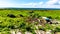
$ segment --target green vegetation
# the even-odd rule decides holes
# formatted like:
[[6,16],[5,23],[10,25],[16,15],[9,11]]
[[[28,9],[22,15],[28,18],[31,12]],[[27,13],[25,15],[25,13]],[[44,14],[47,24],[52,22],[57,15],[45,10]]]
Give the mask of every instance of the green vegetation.
[[[1,8],[0,11],[0,32],[4,32],[5,30],[5,34],[9,34],[9,31],[13,29],[19,29],[23,32],[28,31],[33,33],[35,32],[33,31],[38,29],[34,26],[39,24],[38,23],[38,22],[33,23],[29,21],[27,23],[27,19],[28,21],[30,17],[33,21],[34,17],[35,18],[41,19],[39,18],[43,16],[50,17],[53,19],[57,19],[60,20],[60,10],[14,10],[10,9],[12,10],[6,9],[2,10]],[[45,27],[41,26],[39,26],[39,30],[45,30],[43,31],[49,30],[51,30],[56,29],[53,31],[58,31],[56,30],[60,31],[60,28],[55,28],[55,26],[48,24],[46,24]],[[31,17],[32,17],[33,18],[31,18]]]

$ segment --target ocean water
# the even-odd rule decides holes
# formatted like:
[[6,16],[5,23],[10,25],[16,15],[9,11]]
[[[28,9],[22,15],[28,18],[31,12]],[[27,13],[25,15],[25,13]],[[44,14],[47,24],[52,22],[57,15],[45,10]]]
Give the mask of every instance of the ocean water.
[[[2,8],[3,9],[9,9],[20,10],[60,10],[60,8]],[[1,8],[0,8],[0,9],[1,9]]]

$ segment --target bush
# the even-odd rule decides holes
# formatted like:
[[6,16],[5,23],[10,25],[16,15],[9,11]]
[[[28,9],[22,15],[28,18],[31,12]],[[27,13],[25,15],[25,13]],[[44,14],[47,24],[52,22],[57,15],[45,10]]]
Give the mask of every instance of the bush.
[[12,14],[8,14],[7,16],[13,18],[17,17],[16,16]]
[[47,30],[43,27],[42,26],[38,26],[38,29],[41,30],[45,31]]
[[58,27],[56,27],[54,31],[56,32],[60,32],[60,28]]

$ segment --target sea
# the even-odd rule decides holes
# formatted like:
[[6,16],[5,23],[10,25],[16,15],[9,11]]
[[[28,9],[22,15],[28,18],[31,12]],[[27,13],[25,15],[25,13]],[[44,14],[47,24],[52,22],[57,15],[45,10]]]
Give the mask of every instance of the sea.
[[60,8],[0,8],[1,9],[9,9],[20,10],[60,10]]

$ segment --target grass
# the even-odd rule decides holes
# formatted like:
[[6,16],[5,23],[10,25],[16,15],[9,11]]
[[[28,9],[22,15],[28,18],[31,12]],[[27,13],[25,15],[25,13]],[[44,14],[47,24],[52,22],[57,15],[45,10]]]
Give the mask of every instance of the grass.
[[[34,11],[30,10],[15,10],[3,9],[5,10],[0,10],[0,32],[6,31],[10,31],[12,29],[19,29],[23,31],[27,31],[34,32],[32,31],[36,30],[35,24],[34,23],[30,23],[26,22],[26,19],[28,19],[28,17],[35,16],[32,18],[39,18],[40,16],[44,17],[43,16],[49,17],[50,16],[53,18],[51,19],[56,19],[60,20],[60,10],[32,10]],[[42,27],[44,26],[41,27],[39,27],[44,29],[42,30],[51,30],[54,29],[52,28],[56,26],[51,25],[51,26],[48,24],[46,24],[44,28]],[[16,17],[14,18],[10,18],[12,17],[7,16],[8,14],[12,14]],[[22,16],[21,17],[21,15],[22,15]],[[59,27],[59,29],[60,29],[60,28]],[[57,30],[58,30],[58,29],[57,28]]]

